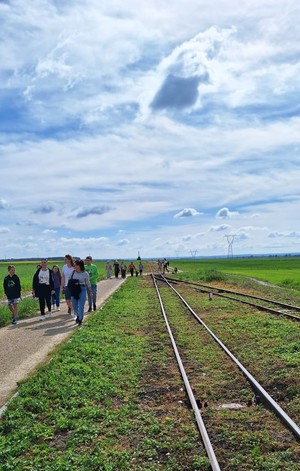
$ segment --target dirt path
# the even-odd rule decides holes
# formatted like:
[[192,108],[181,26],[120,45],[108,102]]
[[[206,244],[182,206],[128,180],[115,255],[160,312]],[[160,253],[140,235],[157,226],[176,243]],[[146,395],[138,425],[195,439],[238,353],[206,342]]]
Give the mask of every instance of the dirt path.
[[[75,323],[67,313],[67,307],[65,302],[61,303],[61,311],[53,313],[51,318],[47,318],[43,321],[39,321],[39,314],[32,318],[21,320],[17,326],[8,326],[0,329],[0,409],[17,390],[17,383],[23,380],[41,363],[47,360],[53,349],[70,335],[77,327]],[[101,281],[98,285],[97,300],[97,309],[116,291],[124,280],[112,278],[114,279]],[[85,307],[87,310],[87,302]]]

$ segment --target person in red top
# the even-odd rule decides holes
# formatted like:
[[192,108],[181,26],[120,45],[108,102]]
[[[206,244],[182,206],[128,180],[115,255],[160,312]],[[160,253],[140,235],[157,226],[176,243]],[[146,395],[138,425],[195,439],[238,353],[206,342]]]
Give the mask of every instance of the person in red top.
[[132,277],[133,276],[136,269],[136,268],[133,262],[131,262],[129,266],[129,270]]

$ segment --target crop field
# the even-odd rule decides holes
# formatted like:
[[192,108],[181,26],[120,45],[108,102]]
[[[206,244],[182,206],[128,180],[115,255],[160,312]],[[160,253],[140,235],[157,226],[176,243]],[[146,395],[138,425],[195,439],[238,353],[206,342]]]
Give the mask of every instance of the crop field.
[[[279,258],[275,257],[273,258],[252,258],[212,259],[195,260],[191,259],[185,260],[170,260],[170,266],[175,267],[184,272],[185,279],[189,278],[194,280],[199,279],[203,280],[212,272],[219,272],[224,274],[241,275],[245,277],[252,277],[259,280],[291,288],[300,289],[300,258],[292,257]],[[20,278],[22,286],[24,292],[31,291],[33,276],[36,270],[37,262],[31,262],[23,261],[13,263],[16,267],[16,272]],[[98,268],[99,276],[99,280],[105,278],[105,261],[94,261]],[[148,262],[144,262],[146,272],[158,270],[156,261]],[[0,279],[7,275],[7,270],[8,262],[0,262]],[[64,261],[49,260],[48,265],[50,268],[56,263],[60,268],[63,266]],[[0,298],[4,297],[3,286],[1,282],[0,287]]]
[[[0,421],[0,456],[1,470],[40,470],[167,471],[208,471],[210,466],[189,405],[150,277],[134,277],[128,279],[101,309],[90,316],[83,326],[53,353],[51,362],[38,368],[31,378],[20,385],[18,395],[12,401]],[[189,344],[190,356],[187,366],[194,376],[199,375],[199,387],[203,387],[202,400],[208,404],[203,413],[206,421],[212,422],[215,428],[214,439],[220,444],[217,453],[221,468],[234,471],[297,471],[300,458],[300,445],[260,403],[252,404],[252,397],[241,376],[239,398],[234,398],[229,369],[221,370],[223,364],[220,354],[204,336],[194,331],[192,321],[183,322],[179,316],[182,307],[166,295],[166,300],[173,317],[180,346]],[[237,307],[232,300],[220,299],[209,302],[208,298],[192,292],[188,294],[189,301],[205,316],[207,322],[217,328],[218,335],[242,357],[243,363],[261,379],[279,398],[297,423],[300,419],[300,326],[291,321],[262,314],[249,307]],[[263,284],[251,285],[251,289],[271,293],[273,298],[286,295],[294,304],[300,305],[299,276],[299,259],[279,259],[275,268],[272,260],[239,260],[197,260],[176,261],[176,267],[183,271],[173,276],[194,280],[208,280],[214,283],[249,285],[248,277],[274,284],[273,271],[279,278],[280,288]],[[235,412],[222,410],[216,419],[216,405],[224,401],[224,396],[232,402],[241,401],[252,405]],[[145,264],[145,271],[151,271],[157,266],[155,262]],[[100,267],[100,276],[104,276],[104,262]],[[286,279],[291,280],[287,288]]]
[[219,272],[225,275],[231,274],[235,276],[240,275],[247,277],[252,278],[273,284],[300,290],[300,258],[296,257],[270,257],[266,258],[244,258],[219,259],[187,260],[178,260],[172,262],[172,265],[183,271],[187,277],[194,280],[198,279],[205,280],[213,272]]

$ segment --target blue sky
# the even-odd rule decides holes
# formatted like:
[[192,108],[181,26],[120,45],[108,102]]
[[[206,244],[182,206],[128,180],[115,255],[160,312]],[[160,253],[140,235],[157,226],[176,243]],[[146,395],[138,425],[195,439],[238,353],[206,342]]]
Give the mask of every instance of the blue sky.
[[166,257],[198,255],[226,255],[228,250],[227,234],[235,234],[233,254],[285,253],[300,252],[300,166],[300,29],[300,6],[297,0],[222,0],[148,1],[52,0],[1,0],[0,5],[0,151],[1,155],[0,222],[0,258],[53,256],[68,253],[84,257],[88,254],[100,258]]

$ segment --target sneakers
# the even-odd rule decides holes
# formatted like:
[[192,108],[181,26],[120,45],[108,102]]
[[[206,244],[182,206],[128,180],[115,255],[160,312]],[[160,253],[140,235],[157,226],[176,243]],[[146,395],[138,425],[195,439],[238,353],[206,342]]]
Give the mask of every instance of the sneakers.
[[79,319],[77,315],[75,322],[76,322],[77,325],[79,323]]
[[89,307],[88,312],[87,310],[88,313],[92,312],[92,307]]
[[51,318],[52,317],[52,313],[50,310],[48,313],[48,317]]
[[45,320],[45,315],[41,315],[40,317],[40,321]]
[[69,306],[68,310],[68,314],[71,315],[71,308]]
[[71,312],[71,314],[70,314],[72,319],[75,320],[76,318],[75,314]]
[[96,304],[93,304],[93,310],[96,311]]
[[55,309],[58,311],[60,311],[60,307],[59,306]]
[[18,322],[17,319],[13,319],[12,323],[13,325],[17,325]]

